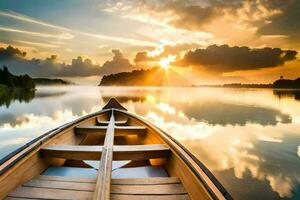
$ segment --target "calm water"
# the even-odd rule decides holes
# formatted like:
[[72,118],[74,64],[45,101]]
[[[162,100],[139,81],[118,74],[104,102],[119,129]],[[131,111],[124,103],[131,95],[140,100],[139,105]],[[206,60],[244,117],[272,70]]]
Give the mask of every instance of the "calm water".
[[275,91],[268,89],[233,89],[211,88],[165,88],[87,87],[73,86],[75,87],[41,87],[33,94],[15,95],[9,98],[0,98],[0,158],[6,155],[18,147],[46,131],[86,114],[99,110],[110,97],[117,97],[125,107],[131,111],[147,118],[168,132],[182,143],[208,167],[236,199],[300,199],[300,91]]

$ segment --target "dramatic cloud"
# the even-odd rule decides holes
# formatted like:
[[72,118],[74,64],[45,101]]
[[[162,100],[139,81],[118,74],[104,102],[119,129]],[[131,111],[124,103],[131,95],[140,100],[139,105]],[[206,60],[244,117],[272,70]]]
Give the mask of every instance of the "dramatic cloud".
[[111,12],[126,12],[125,17],[133,19],[160,25],[164,25],[169,24],[181,29],[197,30],[203,31],[204,26],[214,20],[234,15],[236,17],[234,23],[237,20],[249,23],[262,21],[270,17],[280,14],[281,12],[279,5],[275,6],[279,1],[277,0],[243,0],[221,1],[212,0],[202,1],[193,0],[179,1],[170,0],[160,1],[151,0],[147,1],[141,0],[128,1],[116,1],[115,4],[108,3],[106,8],[104,10]]
[[16,48],[11,47],[13,46],[9,46],[5,49],[6,48],[0,48],[0,59],[2,60],[17,59],[22,58],[26,56],[26,52],[22,52],[18,49]]
[[12,73],[19,74],[28,74],[34,77],[56,77],[85,76],[98,75],[99,73],[100,66],[94,65],[90,59],[84,59],[79,56],[75,59],[73,59],[71,64],[61,63],[57,61],[57,56],[53,55],[50,57],[43,60],[41,59],[32,59],[30,60],[25,58],[26,52],[23,52],[17,48],[12,47],[11,45],[6,48],[0,48],[0,66],[6,65]]
[[141,51],[143,52],[138,52],[135,57],[134,61],[135,63],[148,62],[156,61],[158,60],[157,57],[151,57],[149,56],[147,51]]
[[248,47],[231,47],[227,45],[217,46],[218,45],[213,45],[203,49],[199,49],[188,51],[180,62],[181,65],[189,65],[200,66],[204,67],[209,70],[213,71],[222,72],[227,72],[239,70],[247,70],[265,68],[270,67],[274,67],[282,65],[286,62],[296,59],[297,52],[292,50],[283,50],[279,48],[271,48],[251,49]]
[[178,3],[168,3],[168,8],[173,11],[176,16],[169,22],[174,26],[188,29],[193,30],[205,30],[210,29],[206,26],[214,21],[224,21],[235,24],[238,26],[257,25],[264,24],[268,18],[279,15],[282,11],[280,9],[274,6],[269,6],[269,0],[242,0],[222,1],[218,1],[210,0],[207,4],[197,5],[196,1],[191,1],[187,3],[178,4]]
[[167,57],[170,55],[177,55],[183,53],[188,50],[194,49],[195,48],[199,48],[199,44],[176,44],[178,45],[170,46],[171,45],[160,46],[152,50],[148,51],[141,51],[137,52],[135,58],[134,57],[134,62],[137,64],[142,64],[148,62],[156,62],[165,57]]
[[121,72],[126,72],[131,71],[135,69],[135,66],[131,64],[129,60],[126,58],[124,58],[121,51],[117,49],[113,49],[112,52],[114,55],[113,60],[109,61],[106,61],[102,66],[100,70],[100,72],[102,75],[107,74],[109,74]]
[[279,48],[250,48],[245,46],[241,47],[235,46],[231,47],[227,45],[212,45],[205,48],[199,48],[199,45],[196,49],[194,46],[187,49],[178,49],[178,51],[174,51],[175,47],[172,48],[168,47],[160,49],[156,49],[152,51],[141,51],[136,54],[134,61],[137,65],[143,66],[148,65],[157,65],[160,60],[170,55],[177,55],[177,60],[171,64],[173,65],[182,66],[194,66],[194,69],[203,68],[207,71],[222,73],[223,72],[229,72],[241,70],[248,70],[264,68],[281,66],[285,64],[285,62],[294,60],[296,59],[297,51],[291,50],[283,50]]
[[[134,0],[132,1],[126,0],[120,1],[110,1],[104,10],[118,14],[123,18],[130,19],[157,26],[157,32],[167,34],[170,32],[176,32],[178,36],[179,30],[186,30],[190,34],[204,33],[209,34],[211,38],[203,38],[199,40],[208,44],[222,44],[224,43],[234,45],[268,46],[272,45],[287,48],[300,48],[300,42],[299,38],[300,28],[300,17],[299,19],[300,3],[296,0],[239,0],[225,1],[207,0],[203,1],[191,0],[181,1],[167,0],[163,1],[147,0]],[[172,38],[171,42],[178,43],[178,40]],[[154,30],[150,35],[157,35]]]
[[179,46],[162,46],[152,50],[143,51],[137,52],[134,60],[134,64],[131,64],[130,60],[124,57],[122,53],[119,49],[112,50],[113,56],[112,60],[105,61],[102,66],[92,63],[91,59],[84,59],[79,56],[72,60],[71,64],[67,64],[59,62],[55,54],[45,59],[25,59],[26,53],[9,45],[7,48],[0,48],[0,66],[6,65],[12,73],[19,74],[28,74],[34,77],[83,77],[97,75],[104,75],[122,72],[129,72],[140,68],[147,69],[153,67],[158,66],[161,60],[170,56],[176,57],[176,59],[171,65],[176,65],[181,67],[190,66],[199,71],[203,69],[207,72],[219,73],[258,69],[275,67],[284,65],[285,63],[296,59],[297,51],[291,50],[283,50],[279,48],[256,48],[252,49],[248,47],[243,47],[223,45],[222,46],[212,45],[205,48],[195,48],[195,45],[183,45]]
[[295,0],[277,1],[279,0],[275,1],[269,1],[269,6],[281,8],[279,9],[283,12],[282,13],[281,15],[277,15],[270,18],[270,23],[268,23],[261,27],[258,31],[259,34],[268,35],[286,35],[291,37],[291,39],[298,40],[299,42],[300,26],[300,6],[299,1]]
[[72,59],[72,61],[71,65],[66,65],[61,72],[61,76],[85,76],[98,75],[99,73],[99,67],[98,65],[94,65],[90,59],[83,59],[82,57],[78,56],[77,59]]

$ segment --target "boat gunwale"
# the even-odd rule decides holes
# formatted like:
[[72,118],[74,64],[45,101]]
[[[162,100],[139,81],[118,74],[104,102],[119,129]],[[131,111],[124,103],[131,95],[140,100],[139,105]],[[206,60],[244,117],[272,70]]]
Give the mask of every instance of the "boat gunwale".
[[[122,110],[116,109],[114,110],[123,113],[132,117],[139,120],[140,121],[153,128],[157,133],[165,135],[167,138],[171,140],[177,145],[186,153],[187,153],[197,166],[199,166],[202,170],[223,196],[226,200],[233,200],[233,198],[231,195],[224,187],[216,178],[208,168],[197,158],[187,149],[178,141],[160,128],[151,122],[144,118],[138,115]],[[213,199],[219,199],[215,193],[203,178],[201,174],[199,174],[198,170],[195,169],[190,161],[188,161],[186,157],[182,155],[182,154],[170,141],[163,137],[161,137],[166,143],[172,147],[172,148],[180,157],[185,163],[193,172],[197,177],[203,184],[209,193],[212,195]]]
[[50,130],[27,143],[18,148],[0,160],[0,167],[5,163],[7,162],[16,155],[21,152],[27,148],[29,148],[29,149],[13,160],[6,166],[2,169],[0,169],[0,176],[20,160],[40,146],[46,141],[47,141],[63,131],[69,128],[74,125],[92,117],[102,114],[111,110],[112,109],[102,109],[102,110],[92,113],[83,116],[69,122]]

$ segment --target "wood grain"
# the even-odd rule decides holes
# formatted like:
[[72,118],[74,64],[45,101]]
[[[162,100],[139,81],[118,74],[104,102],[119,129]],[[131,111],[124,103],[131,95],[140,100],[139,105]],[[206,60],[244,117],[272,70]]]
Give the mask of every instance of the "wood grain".
[[[7,198],[5,199],[12,200],[17,198],[48,199],[65,199],[69,200],[86,199],[92,199],[93,192],[85,191],[68,190],[54,189],[46,188],[24,187],[19,187],[16,191]],[[167,194],[163,195],[157,194],[159,195],[151,194],[147,195],[143,194],[141,195],[119,194],[112,194],[111,197],[112,200],[151,200],[155,199],[156,200],[185,200],[189,199],[188,195],[184,194],[174,195],[175,194],[169,195]]]
[[[52,157],[68,159],[73,160],[99,160],[103,151],[103,146],[78,145],[53,145],[45,147],[40,150],[44,156],[48,157]],[[113,160],[144,160],[158,158],[166,158],[169,156],[170,150],[169,148],[162,144],[155,144],[153,145],[127,145],[113,146],[114,151],[113,152]]]
[[[148,130],[144,127],[140,126],[115,126],[115,136],[137,135],[145,135],[147,131]],[[103,126],[85,125],[80,125],[75,128],[76,132],[76,134],[93,135],[100,135],[104,136],[108,127],[107,126]]]
[[111,114],[111,116],[109,124],[107,128],[104,144],[103,148],[102,149],[102,153],[99,167],[96,185],[95,191],[93,196],[93,200],[109,200],[110,198],[111,175],[112,171],[113,150],[114,136],[115,126],[114,122],[115,120],[114,116],[114,112],[112,109]]
[[[159,194],[163,195],[168,194],[188,194],[182,185],[182,184],[178,183],[174,183],[172,184],[145,184],[139,185],[133,184],[135,185],[119,184],[113,184],[111,187],[111,194],[130,194],[134,195],[145,194]],[[28,182],[23,185],[26,187],[44,188],[55,189],[75,190],[78,191],[89,191],[93,192],[95,189],[95,183],[88,183],[70,182],[56,181],[40,180],[36,180],[36,179]]]
[[[143,178],[123,179],[112,179],[112,185],[116,184],[125,185],[147,185],[164,184],[168,184],[181,183],[179,178],[175,177],[156,177],[154,178]],[[34,178],[37,180],[57,181],[68,182],[90,183],[95,183],[96,181],[96,179],[90,179],[74,177],[60,176],[49,176],[41,175]]]

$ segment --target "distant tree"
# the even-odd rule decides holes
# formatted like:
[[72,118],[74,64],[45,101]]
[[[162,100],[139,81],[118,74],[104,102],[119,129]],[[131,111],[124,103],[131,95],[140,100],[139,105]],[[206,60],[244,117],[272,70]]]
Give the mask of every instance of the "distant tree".
[[14,87],[15,86],[14,83],[13,77],[8,70],[9,69],[5,66],[4,65],[2,72],[2,78],[1,76],[2,84],[8,85],[6,86],[10,87]]
[[8,87],[15,87],[27,89],[31,89],[35,88],[35,85],[33,80],[30,76],[26,75],[16,76],[12,74],[9,72],[7,67],[5,65],[2,70],[0,67],[0,84],[6,85]]

